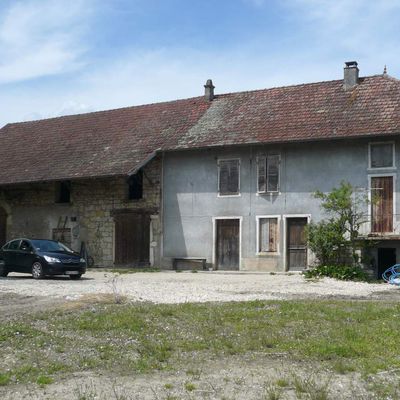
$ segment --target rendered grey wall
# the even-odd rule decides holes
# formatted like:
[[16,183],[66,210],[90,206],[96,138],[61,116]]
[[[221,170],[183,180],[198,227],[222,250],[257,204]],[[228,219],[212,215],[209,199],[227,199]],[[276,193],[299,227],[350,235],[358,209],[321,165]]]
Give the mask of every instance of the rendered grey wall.
[[[213,263],[213,217],[241,217],[241,269],[264,270],[285,270],[284,247],[285,216],[296,215],[311,215],[312,221],[317,221],[324,217],[321,212],[319,201],[313,198],[312,193],[318,190],[326,192],[339,185],[342,180],[348,181],[363,193],[368,193],[368,174],[396,173],[396,169],[374,171],[368,170],[368,144],[373,139],[352,141],[346,140],[271,146],[249,146],[165,153],[163,171],[163,265],[170,266],[171,257],[206,257],[208,263]],[[281,170],[280,195],[257,194],[257,172],[256,157],[261,153],[280,151],[281,157]],[[279,255],[256,256],[256,219],[256,215],[281,215],[279,237]],[[217,160],[221,158],[240,158],[240,197],[217,197],[218,176]],[[396,165],[399,165],[399,157],[396,145]],[[395,209],[399,209],[398,199],[395,195],[396,203]]]

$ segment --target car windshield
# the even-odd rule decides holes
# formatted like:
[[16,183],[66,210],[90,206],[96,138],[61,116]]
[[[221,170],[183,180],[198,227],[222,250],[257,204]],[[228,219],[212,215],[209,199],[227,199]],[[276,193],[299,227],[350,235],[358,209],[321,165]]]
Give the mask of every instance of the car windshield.
[[72,250],[65,245],[60,242],[58,242],[47,240],[32,240],[31,242],[37,251],[48,252],[64,252],[73,253],[73,250]]

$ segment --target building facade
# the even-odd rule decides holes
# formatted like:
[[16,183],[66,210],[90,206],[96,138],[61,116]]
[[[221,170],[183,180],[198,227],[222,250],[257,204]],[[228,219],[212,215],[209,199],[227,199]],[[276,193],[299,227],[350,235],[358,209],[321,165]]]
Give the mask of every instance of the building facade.
[[386,140],[381,138],[377,141],[368,139],[325,141],[292,144],[243,146],[195,151],[166,153],[164,157],[164,199],[163,204],[164,228],[163,263],[168,266],[174,257],[205,257],[212,268],[269,271],[286,271],[304,269],[314,261],[306,244],[304,230],[309,221],[317,222],[328,217],[321,210],[320,201],[313,196],[316,191],[329,192],[343,181],[349,182],[364,198],[381,197],[373,203],[365,202],[363,211],[366,221],[362,228],[362,234],[376,241],[372,254],[376,271],[381,258],[387,256],[381,248],[390,248],[395,257],[393,261],[400,260],[400,220],[396,211],[399,206],[396,185],[397,167],[400,155],[396,148],[397,141],[390,138]]
[[314,261],[304,238],[307,224],[327,217],[321,213],[320,202],[312,195],[316,191],[329,192],[343,181],[348,182],[370,200],[364,207],[365,222],[361,234],[371,243],[370,266],[377,274],[383,268],[400,260],[397,175],[400,129],[400,81],[385,73],[361,78],[356,61],[345,64],[343,79],[253,91],[215,95],[212,80],[207,81],[203,97],[7,125],[0,130],[0,245],[9,239],[22,236],[60,239],[79,251],[84,245],[98,266],[128,265],[135,266],[153,265],[171,269],[178,260],[200,260],[215,269],[275,271],[302,270]]

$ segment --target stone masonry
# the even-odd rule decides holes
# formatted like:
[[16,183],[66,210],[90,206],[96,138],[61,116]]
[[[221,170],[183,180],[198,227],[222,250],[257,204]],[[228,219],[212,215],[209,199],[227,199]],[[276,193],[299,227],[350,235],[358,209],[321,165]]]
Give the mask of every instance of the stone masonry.
[[71,181],[70,203],[56,204],[56,183],[38,183],[10,186],[0,188],[0,205],[8,212],[7,229],[7,240],[17,237],[44,238],[53,239],[55,232],[70,232],[64,238],[76,252],[80,250],[82,241],[84,241],[89,253],[94,259],[96,266],[112,266],[114,261],[114,212],[128,210],[152,210],[150,232],[151,238],[150,259],[151,265],[159,265],[160,255],[161,230],[159,213],[161,196],[161,157],[156,157],[143,168],[143,198],[139,200],[128,200],[128,186],[126,177],[104,178]]

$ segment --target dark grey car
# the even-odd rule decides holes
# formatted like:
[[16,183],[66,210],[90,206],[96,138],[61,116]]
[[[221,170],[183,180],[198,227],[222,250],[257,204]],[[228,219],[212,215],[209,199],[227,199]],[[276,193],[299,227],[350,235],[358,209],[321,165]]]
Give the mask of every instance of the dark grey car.
[[72,279],[80,279],[82,275],[86,272],[86,261],[80,255],[61,243],[56,241],[39,239],[26,239],[14,239],[4,245],[0,251],[0,277],[5,277],[11,272],[31,273],[34,279],[39,279],[43,278],[47,275],[68,275]]

